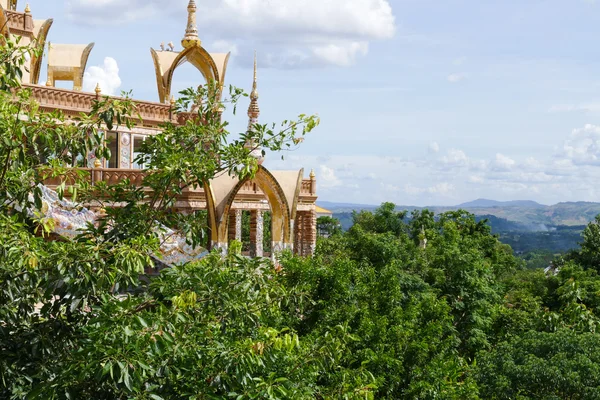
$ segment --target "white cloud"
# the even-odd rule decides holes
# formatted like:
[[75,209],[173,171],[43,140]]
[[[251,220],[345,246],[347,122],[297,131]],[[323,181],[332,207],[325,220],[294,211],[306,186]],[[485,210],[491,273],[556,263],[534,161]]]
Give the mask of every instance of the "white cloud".
[[564,104],[554,105],[549,108],[548,112],[552,113],[575,112],[596,113],[600,113],[600,103],[584,103],[580,104]]
[[600,165],[600,126],[588,124],[582,128],[573,130],[569,139],[564,142],[562,156],[570,160],[576,165]]
[[357,154],[351,155],[329,154],[325,157],[291,155],[283,163],[273,158],[267,158],[267,168],[304,169],[316,168],[320,200],[368,204],[379,204],[384,201],[390,201],[400,205],[452,205],[482,197],[500,200],[529,199],[546,204],[552,204],[562,201],[598,201],[600,195],[600,126],[587,125],[568,133],[563,146],[554,153],[540,154],[535,157],[496,151],[486,158],[474,158],[461,149],[439,150],[436,154],[415,151],[412,158],[396,156],[384,156],[373,154]]
[[237,45],[233,42],[226,40],[216,40],[210,45],[210,49],[215,52],[224,53],[231,52],[231,56],[235,56],[239,53]]
[[447,78],[447,81],[451,83],[457,83],[467,78],[466,74],[462,73],[452,73],[454,74],[450,74]]
[[[211,35],[220,40],[229,41],[234,49],[240,49],[239,61],[248,62],[251,58],[251,49],[258,48],[260,52],[263,66],[286,68],[310,67],[324,65],[348,66],[354,64],[359,57],[367,54],[369,41],[393,38],[396,30],[395,18],[389,0],[309,0],[293,1],[271,0],[205,0],[198,3],[198,25],[201,38]],[[66,4],[67,15],[74,21],[97,25],[121,23],[170,15],[185,24],[187,0],[177,0],[168,3],[163,0],[69,0]]]
[[319,173],[318,177],[319,181],[319,186],[326,188],[330,188],[337,187],[342,185],[342,181],[336,176],[335,170],[325,165],[321,165],[319,168]]
[[411,195],[416,196],[414,195],[429,194],[434,195],[447,196],[451,195],[455,188],[453,184],[446,182],[442,182],[429,187],[418,187],[411,184],[406,184],[404,187],[405,192]]
[[121,85],[121,80],[119,76],[119,68],[115,59],[110,57],[106,57],[102,65],[98,66],[90,66],[84,74],[83,90],[89,92],[93,92],[97,84],[99,84],[103,94],[114,95],[116,94]]
[[313,52],[317,58],[324,61],[325,63],[340,66],[349,66],[354,64],[358,56],[365,56],[368,52],[368,42],[354,42],[352,43],[330,44],[323,46],[318,46],[313,49]]
[[494,161],[493,164],[494,169],[500,171],[508,171],[512,169],[515,165],[516,164],[515,160],[511,159],[511,158],[499,153],[497,153]]
[[462,150],[454,149],[450,149],[445,156],[441,157],[441,161],[443,165],[450,168],[459,167],[465,167],[469,165],[469,159],[466,155]]
[[434,153],[438,153],[440,149],[439,145],[438,143],[434,141],[435,142],[431,142],[428,147],[429,152]]
[[522,165],[522,169],[523,168],[527,170],[538,170],[542,168],[542,164],[540,161],[533,157],[528,157]]

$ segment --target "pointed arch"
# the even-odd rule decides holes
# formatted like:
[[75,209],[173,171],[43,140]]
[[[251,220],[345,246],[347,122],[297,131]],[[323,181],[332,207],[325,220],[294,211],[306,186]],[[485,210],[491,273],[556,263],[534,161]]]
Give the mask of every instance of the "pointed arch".
[[[44,21],[33,21],[35,25],[39,24],[41,22],[41,25],[39,25],[39,29],[34,35],[35,47],[39,52],[40,56],[33,54],[31,60],[31,73],[30,82],[33,84],[38,84],[40,76],[42,63],[43,53],[48,35],[50,29],[53,23],[53,19],[48,19]],[[34,27],[38,29],[38,26]]]
[[238,178],[226,177],[210,183],[210,188],[206,189],[207,199],[207,207],[213,208],[208,213],[214,215],[211,238],[214,245],[225,246],[228,241],[228,233],[229,215],[235,199],[239,191],[248,180],[253,180],[266,196],[271,209],[272,221],[272,240],[276,248],[282,248],[286,245],[291,245],[292,236],[291,227],[291,215],[289,203],[283,189],[273,174],[260,165],[253,179],[238,180]]
[[216,199],[210,183],[205,182],[203,186],[204,191],[206,200],[206,207],[208,216],[209,238],[209,247],[213,247],[216,243],[217,245],[219,239],[218,236],[217,209]]
[[[166,51],[158,52],[151,48],[151,53],[154,63],[158,89],[160,102],[168,102],[171,94],[173,76],[177,68],[187,61],[199,70],[207,83],[213,81],[218,82],[221,87],[224,85],[224,78],[230,53],[223,55],[214,55],[218,60],[217,60],[201,46],[192,46],[178,53]],[[217,61],[220,61],[218,66]]]
[[7,39],[9,38],[10,32],[8,23],[9,21],[4,8],[0,5],[0,44],[5,44]]

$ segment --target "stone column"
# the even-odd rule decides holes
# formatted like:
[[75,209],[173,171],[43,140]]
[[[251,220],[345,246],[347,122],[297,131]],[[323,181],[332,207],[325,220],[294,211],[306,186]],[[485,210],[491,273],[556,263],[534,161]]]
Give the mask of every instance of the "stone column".
[[242,211],[241,209],[237,209],[236,211],[235,209],[235,239],[241,242],[242,238]]
[[294,238],[294,250],[295,254],[302,255],[302,235],[303,219],[303,215],[301,211],[297,211],[295,224],[293,232]]
[[263,218],[263,210],[252,210],[250,220],[250,238],[251,246],[250,255],[254,257],[263,257],[263,233],[264,229]]
[[120,133],[119,136],[120,144],[119,148],[120,150],[119,163],[119,167],[123,169],[131,169],[131,137],[129,133]]
[[303,256],[307,256],[313,254],[316,247],[316,239],[317,235],[316,228],[316,214],[315,210],[310,210],[312,211],[302,212],[302,225],[300,229],[301,231],[299,240],[301,248],[299,250]]
[[308,217],[309,223],[309,231],[307,235],[307,240],[309,243],[309,253],[306,255],[313,255],[316,248],[317,232],[317,219],[316,210],[312,209],[309,213]]
[[228,218],[228,239],[231,243],[231,241],[236,239],[236,212],[239,210],[230,210],[230,212]]

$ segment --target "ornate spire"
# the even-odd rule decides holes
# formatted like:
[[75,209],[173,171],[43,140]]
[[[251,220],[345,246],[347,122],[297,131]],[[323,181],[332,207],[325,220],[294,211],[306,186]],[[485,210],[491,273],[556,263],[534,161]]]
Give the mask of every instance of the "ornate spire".
[[[258,99],[259,97],[257,87],[257,61],[256,52],[255,50],[254,59],[254,70],[252,90],[250,94],[250,104],[248,110],[249,123],[248,124],[248,132],[252,132],[254,125],[258,123],[258,118],[260,114],[258,103]],[[259,166],[263,163],[264,159],[261,148],[255,145],[254,140],[249,140],[245,145],[246,148],[251,149],[251,156],[257,159]]]
[[100,86],[98,82],[95,88],[95,92],[98,97],[100,95],[102,91]]
[[185,49],[196,46],[201,46],[201,42],[198,36],[197,24],[196,19],[196,14],[197,8],[194,0],[190,0],[187,8],[188,12],[188,16],[186,32],[184,37],[182,41],[182,45]]
[[258,104],[258,99],[259,97],[257,87],[257,58],[255,50],[254,59],[254,73],[252,90],[250,96],[251,101],[248,110],[248,116],[252,119],[257,119],[260,114],[260,110]]
[[[27,3],[24,11],[26,14],[30,14],[31,13],[31,9],[30,8],[29,3]],[[16,8],[16,2],[14,3],[15,5],[15,10]]]

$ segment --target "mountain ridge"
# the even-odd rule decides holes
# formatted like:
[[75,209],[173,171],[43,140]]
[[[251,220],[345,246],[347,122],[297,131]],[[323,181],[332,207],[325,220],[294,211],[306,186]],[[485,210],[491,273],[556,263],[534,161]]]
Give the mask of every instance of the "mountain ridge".
[[[454,206],[429,206],[423,207],[399,205],[395,209],[408,211],[428,209],[436,213],[463,209],[478,216],[489,215],[528,225],[543,225],[552,226],[565,225],[570,226],[585,225],[594,220],[596,215],[600,214],[600,203],[594,202],[563,202],[552,205],[544,205],[528,200],[520,200],[503,202],[485,199],[478,199],[471,202],[464,203]],[[363,210],[372,211],[380,206],[374,205],[317,201],[318,205],[331,211],[335,214],[346,213]]]

